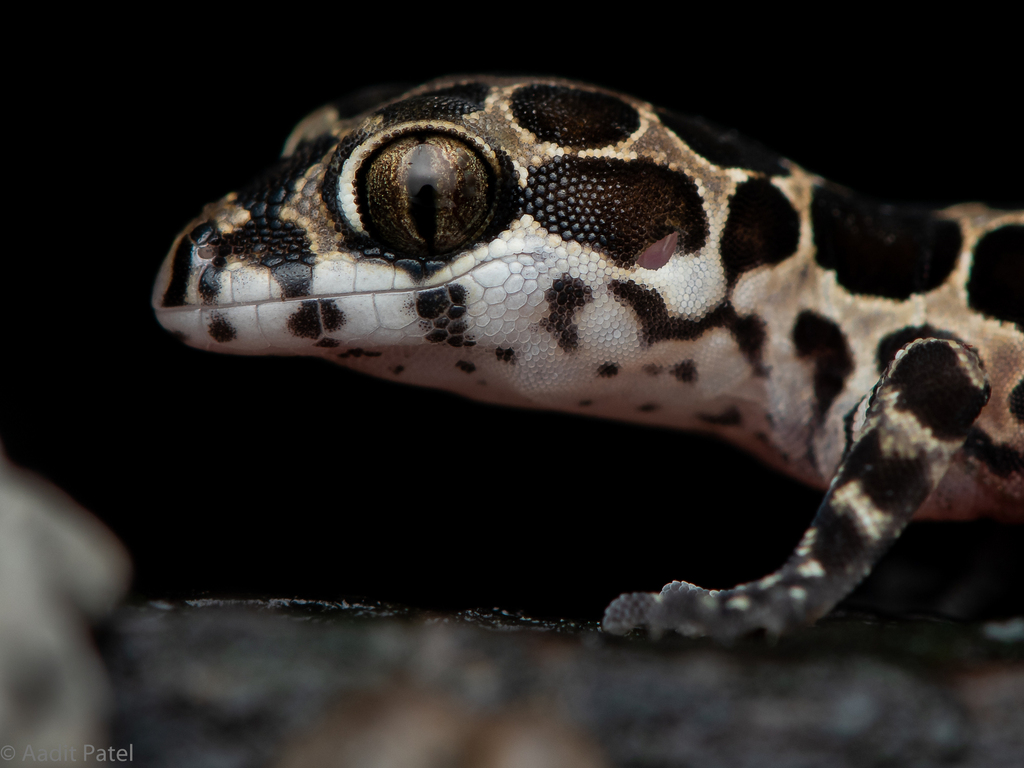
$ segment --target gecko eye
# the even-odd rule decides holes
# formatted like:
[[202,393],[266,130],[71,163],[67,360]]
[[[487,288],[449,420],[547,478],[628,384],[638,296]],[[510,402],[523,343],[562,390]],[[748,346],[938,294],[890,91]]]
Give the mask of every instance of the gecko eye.
[[385,146],[368,160],[361,186],[365,213],[364,223],[385,244],[411,256],[430,257],[451,252],[481,234],[490,219],[495,186],[493,173],[487,163],[463,141],[448,135],[420,135],[403,137]]

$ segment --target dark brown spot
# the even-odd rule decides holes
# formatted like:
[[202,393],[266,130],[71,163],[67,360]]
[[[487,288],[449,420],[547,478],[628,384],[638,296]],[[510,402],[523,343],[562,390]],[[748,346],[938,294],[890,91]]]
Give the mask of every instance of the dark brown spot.
[[1024,326],[1024,225],[1008,225],[987,233],[979,242],[975,250],[973,265],[967,287],[969,304],[972,308],[998,319],[1014,322],[1019,326]]
[[455,120],[482,109],[489,89],[488,85],[481,83],[467,83],[442,88],[428,93],[410,97],[386,106],[377,111],[386,126],[402,122],[426,120]]
[[1007,478],[1014,474],[1024,474],[1024,454],[1009,445],[1002,445],[994,443],[991,437],[979,428],[972,428],[969,432],[964,444],[963,453],[982,462],[997,476]]
[[812,218],[817,262],[823,268],[833,270],[840,285],[853,293],[905,300],[915,293],[926,292],[941,285],[952,271],[962,243],[962,235],[956,222],[936,218],[927,210],[880,204],[835,188],[816,187],[812,203]]
[[839,488],[858,479],[865,494],[881,510],[901,517],[918,508],[931,491],[927,459],[924,455],[914,458],[903,458],[887,455],[882,449],[880,441],[880,428],[867,433],[853,446],[834,487]]
[[683,173],[670,170],[646,160],[626,161],[613,159],[558,156],[545,166],[528,168],[527,188],[521,191],[518,205],[520,212],[530,214],[543,228],[567,241],[574,241],[592,246],[621,265],[632,265],[647,247],[674,232],[678,233],[682,253],[692,253],[703,247],[709,234],[709,226],[695,182]]
[[237,335],[236,331],[227,319],[219,312],[213,312],[210,317],[208,325],[208,333],[216,342],[225,343],[234,340]]
[[519,125],[535,134],[539,140],[582,149],[601,147],[627,139],[639,126],[639,116],[635,109],[615,96],[570,87],[553,85],[529,85],[516,90],[512,96],[510,105],[514,118]]
[[957,354],[946,342],[921,342],[910,348],[893,369],[891,379],[900,395],[896,409],[911,413],[939,439],[954,440],[963,438],[971,427],[982,407],[987,403],[990,393],[989,387],[978,388],[963,369]]
[[568,273],[564,273],[561,277],[555,280],[552,285],[544,294],[551,314],[540,322],[541,328],[548,331],[554,336],[559,348],[565,351],[575,350],[578,346],[578,330],[574,319],[576,311],[592,300],[592,290],[582,279],[573,277]]
[[764,264],[777,264],[794,254],[798,247],[800,231],[800,218],[787,197],[767,179],[755,178],[740,184],[729,202],[729,215],[721,238],[721,253],[729,286],[733,285],[741,274]]
[[951,332],[933,327],[926,324],[921,326],[908,326],[893,332],[882,338],[876,349],[876,367],[879,374],[883,373],[895,357],[897,352],[912,341],[925,338],[931,338],[960,341],[956,335]]
[[417,314],[427,322],[421,324],[426,332],[425,339],[433,343],[445,343],[458,347],[475,345],[475,341],[465,338],[464,334],[468,327],[465,302],[467,294],[464,287],[457,285],[451,285],[446,288],[439,288],[417,292],[415,302]]
[[176,307],[185,305],[191,270],[193,245],[188,236],[182,238],[171,261],[171,270],[170,279],[162,299],[162,307]]
[[345,321],[345,317],[343,312],[332,299],[321,299],[320,304],[321,318],[323,323],[324,329],[329,332],[334,332],[341,328]]
[[737,343],[740,350],[752,367],[755,375],[763,377],[768,375],[768,370],[762,362],[762,353],[767,337],[765,322],[759,317],[755,315],[738,316],[728,326],[731,334]]
[[1022,378],[1013,389],[1009,395],[1008,404],[1011,413],[1018,422],[1024,423],[1024,378]]
[[811,311],[805,310],[798,315],[792,334],[798,357],[812,362],[814,367],[815,416],[818,423],[822,422],[833,402],[843,389],[846,379],[853,370],[854,364],[844,335],[836,323]]
[[614,281],[609,284],[610,292],[619,300],[629,305],[636,313],[641,326],[641,340],[646,346],[665,340],[692,340],[700,337],[710,329],[724,327],[729,330],[741,351],[753,367],[755,375],[766,375],[767,371],[761,360],[763,347],[766,337],[764,321],[754,315],[739,317],[730,302],[725,302],[697,321],[670,316],[664,299],[657,290],[644,287],[632,281]]
[[322,329],[317,301],[311,300],[301,302],[299,309],[287,318],[287,327],[290,333],[294,336],[302,338],[316,339],[322,335]]
[[282,293],[285,298],[297,298],[308,296],[311,290],[312,282],[312,267],[305,263],[289,261],[276,266],[271,269],[271,274],[281,288]]
[[619,300],[629,305],[636,313],[641,326],[641,340],[647,346],[663,340],[690,340],[698,338],[711,328],[727,326],[736,320],[735,310],[727,303],[720,306],[699,320],[695,321],[680,317],[670,317],[664,298],[656,289],[649,289],[632,281],[623,281],[613,280],[609,286],[611,293]]
[[[818,560],[826,574],[833,573],[844,573],[865,554],[865,549],[870,547],[870,543],[865,541],[852,516],[845,512],[838,514],[829,497],[815,518],[813,527],[819,529],[819,534],[815,539],[808,557]],[[827,536],[821,534],[827,531]]]
[[417,292],[415,296],[416,308],[417,314],[422,318],[432,320],[445,314],[451,304],[448,294],[446,289],[442,287],[424,291]]
[[201,275],[197,287],[200,299],[202,304],[207,305],[216,303],[218,297],[221,289],[221,270],[211,265],[206,268]]
[[672,375],[678,380],[685,383],[694,383],[697,379],[697,369],[695,361],[688,359],[682,361],[671,369]]

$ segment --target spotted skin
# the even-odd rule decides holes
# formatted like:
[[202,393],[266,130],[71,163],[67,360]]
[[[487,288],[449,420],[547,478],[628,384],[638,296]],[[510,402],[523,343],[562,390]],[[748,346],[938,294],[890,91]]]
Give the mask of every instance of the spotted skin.
[[822,267],[834,272],[839,283],[851,293],[905,300],[917,293],[925,293],[943,284],[950,275],[962,245],[960,226],[955,222],[935,217],[930,211],[900,209],[863,200],[846,191],[820,186],[815,189],[811,208],[817,262]]
[[799,244],[800,217],[788,199],[767,178],[753,178],[739,185],[730,200],[729,214],[720,244],[720,252],[729,285],[734,285],[742,274],[765,264],[777,264],[795,254]]
[[[862,434],[854,440],[818,512],[796,550],[780,570],[755,582],[715,593],[685,582],[672,582],[660,594],[636,593],[620,596],[608,607],[604,619],[604,630],[619,634],[642,624],[656,634],[672,629],[691,635],[712,634],[726,640],[759,628],[778,635],[821,617],[855,587],[888,548],[940,480],[989,396],[989,385],[974,353],[963,344],[927,338],[913,343],[903,350],[871,394]],[[956,410],[950,421],[940,415],[945,407]]]
[[836,397],[842,392],[847,377],[853,372],[854,364],[841,329],[837,323],[806,309],[798,315],[792,334],[798,357],[813,362],[814,369],[813,384],[815,403],[815,420],[820,422],[828,411]]
[[779,470],[828,492],[810,528],[782,569],[760,580],[716,593],[675,581],[659,593],[626,594],[608,606],[604,628],[617,633],[636,626],[729,638],[754,630],[786,632],[826,614],[870,569],[911,519],[1024,518],[1024,212],[966,204],[942,210],[881,204],[830,183],[734,132],[597,87],[553,79],[471,77],[437,80],[404,93],[382,88],[330,104],[304,120],[287,140],[282,161],[245,188],[207,206],[173,243],[155,286],[154,303],[161,324],[191,346],[233,354],[315,354],[384,378],[442,388],[484,401],[565,411],[711,433],[753,453]]

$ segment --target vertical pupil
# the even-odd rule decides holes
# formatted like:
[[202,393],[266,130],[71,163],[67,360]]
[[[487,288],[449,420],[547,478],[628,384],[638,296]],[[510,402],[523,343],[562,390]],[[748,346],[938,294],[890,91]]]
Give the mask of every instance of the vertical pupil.
[[370,158],[364,174],[359,170],[356,179],[360,207],[365,206],[360,216],[368,233],[400,252],[417,258],[432,257],[451,252],[481,232],[489,217],[489,171],[479,157],[459,140],[444,135],[418,134],[397,139]]
[[417,231],[430,250],[434,250],[438,213],[438,194],[451,191],[444,189],[446,179],[441,179],[438,170],[445,167],[446,161],[442,149],[430,144],[419,144],[409,150],[405,158],[405,186],[409,204],[409,213]]

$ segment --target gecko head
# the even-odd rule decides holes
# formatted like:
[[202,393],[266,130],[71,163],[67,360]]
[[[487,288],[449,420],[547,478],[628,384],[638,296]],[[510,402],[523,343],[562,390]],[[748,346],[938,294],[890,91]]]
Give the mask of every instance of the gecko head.
[[[157,280],[152,300],[160,323],[191,346],[230,353],[320,355],[366,369],[368,353],[394,370],[418,354],[436,368],[464,364],[472,347],[474,365],[516,362],[552,360],[577,353],[588,341],[581,327],[593,327],[602,345],[636,346],[637,332],[625,333],[628,311],[607,289],[612,282],[659,270],[704,247],[709,225],[694,179],[654,158],[666,156],[658,141],[678,153],[678,141],[664,131],[647,134],[648,153],[639,157],[632,144],[658,121],[650,105],[591,87],[554,80],[526,82],[494,78],[450,78],[391,96],[371,108],[352,113],[352,100],[327,105],[303,120],[287,140],[281,161],[247,186],[206,207],[175,239]],[[595,348],[597,360],[578,363],[592,375],[609,352]],[[618,323],[615,334],[602,326]]]
[[442,309],[437,288],[464,309],[469,292],[450,283],[509,248],[487,246],[512,228],[516,173],[509,157],[490,132],[473,123],[487,89],[470,83],[415,92],[353,117],[344,114],[344,105],[330,104],[304,120],[289,137],[281,161],[244,188],[212,204],[178,236],[162,266],[152,300],[160,322],[192,346],[238,353],[326,354],[340,345],[386,346],[435,340],[466,341],[456,310]]

